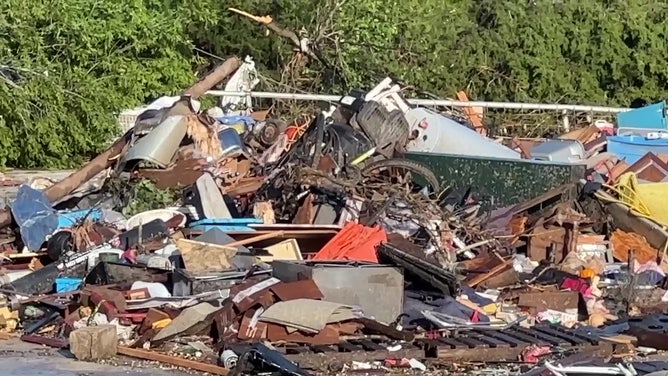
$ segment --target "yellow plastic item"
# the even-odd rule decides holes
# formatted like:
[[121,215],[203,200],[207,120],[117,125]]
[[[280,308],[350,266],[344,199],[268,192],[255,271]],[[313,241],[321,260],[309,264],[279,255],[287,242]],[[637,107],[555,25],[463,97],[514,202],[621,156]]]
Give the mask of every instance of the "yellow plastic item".
[[10,319],[6,321],[5,326],[5,330],[10,333],[13,333],[18,327],[19,322],[18,321],[17,319]]
[[593,270],[589,269],[583,269],[580,274],[580,277],[583,278],[591,278],[595,276],[596,274]]
[[172,320],[168,318],[165,318],[167,319],[160,320],[153,323],[151,327],[153,329],[161,329],[167,326]]
[[489,315],[493,315],[497,312],[498,308],[497,304],[495,303],[490,303],[490,304],[483,306],[482,309],[485,313]]
[[608,202],[617,202],[629,206],[638,216],[647,218],[661,225],[665,228],[668,224],[668,206],[664,205],[666,200],[665,197],[668,192],[668,183],[647,183],[639,184],[635,173],[631,172],[623,174],[619,177],[617,183],[613,186],[603,185],[617,195],[618,199],[611,198],[605,195],[597,194],[596,196],[601,199]]

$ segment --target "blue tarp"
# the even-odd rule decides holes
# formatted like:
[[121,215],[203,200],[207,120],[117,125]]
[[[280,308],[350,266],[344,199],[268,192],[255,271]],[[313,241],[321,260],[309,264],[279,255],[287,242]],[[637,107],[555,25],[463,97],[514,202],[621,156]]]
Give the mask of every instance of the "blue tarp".
[[12,214],[20,229],[21,238],[26,247],[31,251],[39,250],[44,242],[47,236],[53,233],[58,228],[59,222],[58,214],[52,207],[51,203],[43,192],[32,188],[27,185],[21,185],[18,190],[17,196],[11,207]]

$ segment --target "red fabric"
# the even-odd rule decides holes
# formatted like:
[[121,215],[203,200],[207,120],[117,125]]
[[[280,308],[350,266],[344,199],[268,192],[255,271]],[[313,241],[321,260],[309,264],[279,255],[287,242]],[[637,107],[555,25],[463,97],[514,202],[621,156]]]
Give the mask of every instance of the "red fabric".
[[589,285],[584,279],[566,278],[561,285],[561,288],[582,293],[584,296],[589,288]]
[[128,249],[123,253],[122,257],[129,261],[130,263],[135,264],[136,264],[137,260],[137,250],[135,249]]
[[522,361],[529,363],[534,363],[534,364],[539,362],[541,358],[551,353],[551,349],[549,346],[545,346],[531,345],[524,350],[521,355]]
[[360,261],[378,263],[376,251],[376,246],[387,241],[387,233],[380,227],[367,227],[350,221],[346,226],[325,245],[313,258],[313,260],[345,260]]

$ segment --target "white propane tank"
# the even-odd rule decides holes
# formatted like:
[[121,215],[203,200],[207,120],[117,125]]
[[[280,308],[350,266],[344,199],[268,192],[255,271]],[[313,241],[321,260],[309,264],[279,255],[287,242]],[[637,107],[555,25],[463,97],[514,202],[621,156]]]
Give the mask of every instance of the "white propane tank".
[[408,122],[411,135],[417,133],[417,138],[411,140],[407,145],[406,149],[410,152],[417,152],[486,157],[509,159],[521,159],[521,155],[517,152],[480,134],[465,126],[436,112],[423,108],[416,108],[408,111],[405,115]]

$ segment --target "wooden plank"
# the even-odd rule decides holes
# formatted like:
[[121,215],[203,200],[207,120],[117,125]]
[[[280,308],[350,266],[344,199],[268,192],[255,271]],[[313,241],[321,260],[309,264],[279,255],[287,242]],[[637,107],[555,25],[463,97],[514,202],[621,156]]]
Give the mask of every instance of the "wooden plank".
[[327,353],[336,352],[337,350],[332,347],[333,346],[325,345],[313,345],[309,347],[315,352],[318,353]]
[[364,351],[364,348],[362,347],[349,342],[342,342],[338,344],[338,346],[341,352],[347,352]]
[[575,291],[562,291],[548,292],[542,291],[544,292],[524,293],[519,296],[518,306],[522,307],[535,308],[537,312],[540,312],[549,309],[563,312],[567,312],[573,309],[577,311],[579,299],[579,293]]
[[[301,367],[305,368],[322,369],[325,365],[333,369],[341,367],[354,361],[370,362],[371,361],[382,361],[387,358],[412,358],[421,359],[425,358],[426,351],[418,348],[414,348],[407,350],[403,349],[395,352],[381,351],[352,351],[344,352],[308,353],[286,355],[286,359],[296,363]],[[436,356],[435,350],[433,357]]]
[[438,361],[474,362],[497,361],[513,360],[517,360],[520,355],[524,351],[524,347],[513,347],[511,348],[467,349],[440,349],[437,353]]
[[[540,333],[538,337],[550,342],[550,344],[557,346],[571,345],[570,342],[561,338],[552,336],[544,333]],[[536,331],[520,327],[514,329],[526,335],[535,336],[537,335]]]
[[557,337],[562,338],[570,342],[574,345],[583,345],[591,343],[596,344],[593,340],[584,339],[569,333],[562,332],[553,328],[540,326],[536,326],[533,328],[537,331],[553,336]]
[[450,346],[450,348],[457,349],[465,349],[471,347],[468,345],[458,341],[451,338],[438,338],[437,341],[446,345]]
[[356,339],[358,340],[354,340],[348,341],[353,343],[361,346],[367,351],[386,351],[386,348],[367,339]]
[[291,346],[285,348],[286,354],[297,354],[312,353],[309,349],[308,347],[302,346]]
[[469,336],[478,340],[486,343],[491,347],[495,348],[504,347],[510,347],[511,345],[507,342],[491,337],[485,335],[483,330],[480,334],[480,332],[473,332],[469,333]]
[[531,336],[511,330],[507,330],[503,332],[505,335],[519,339],[529,344],[535,344],[541,346],[546,345],[550,345],[552,344],[543,339],[535,337],[536,336]]
[[[552,329],[563,333],[572,335],[579,338],[586,340],[592,344],[596,345],[602,341],[602,339],[600,336],[592,335],[584,333],[577,332],[557,325],[549,325],[545,326]],[[543,327],[543,325],[539,325],[538,327]]]
[[532,343],[509,336],[501,332],[497,331],[489,330],[484,333],[489,337],[494,338],[509,343],[511,347],[520,347],[524,348],[532,344]]
[[509,259],[502,262],[494,267],[488,272],[477,276],[466,282],[468,286],[473,287],[485,281],[510,266],[512,259]]
[[468,345],[469,347],[474,348],[487,348],[490,346],[485,342],[483,342],[473,337],[466,335],[468,336],[462,337],[458,337],[457,340]]
[[119,346],[117,352],[118,354],[135,358],[153,361],[156,361],[176,366],[190,369],[215,375],[225,376],[229,373],[228,369],[214,365],[176,357],[147,350],[139,349],[132,349],[127,347]]
[[18,259],[27,258],[40,257],[46,255],[46,253],[44,252],[40,252],[34,253],[36,252],[31,252],[29,253],[14,253],[6,254],[2,255],[4,256],[11,259]]
[[0,332],[0,340],[9,340],[14,339],[19,337],[17,334],[13,333]]

